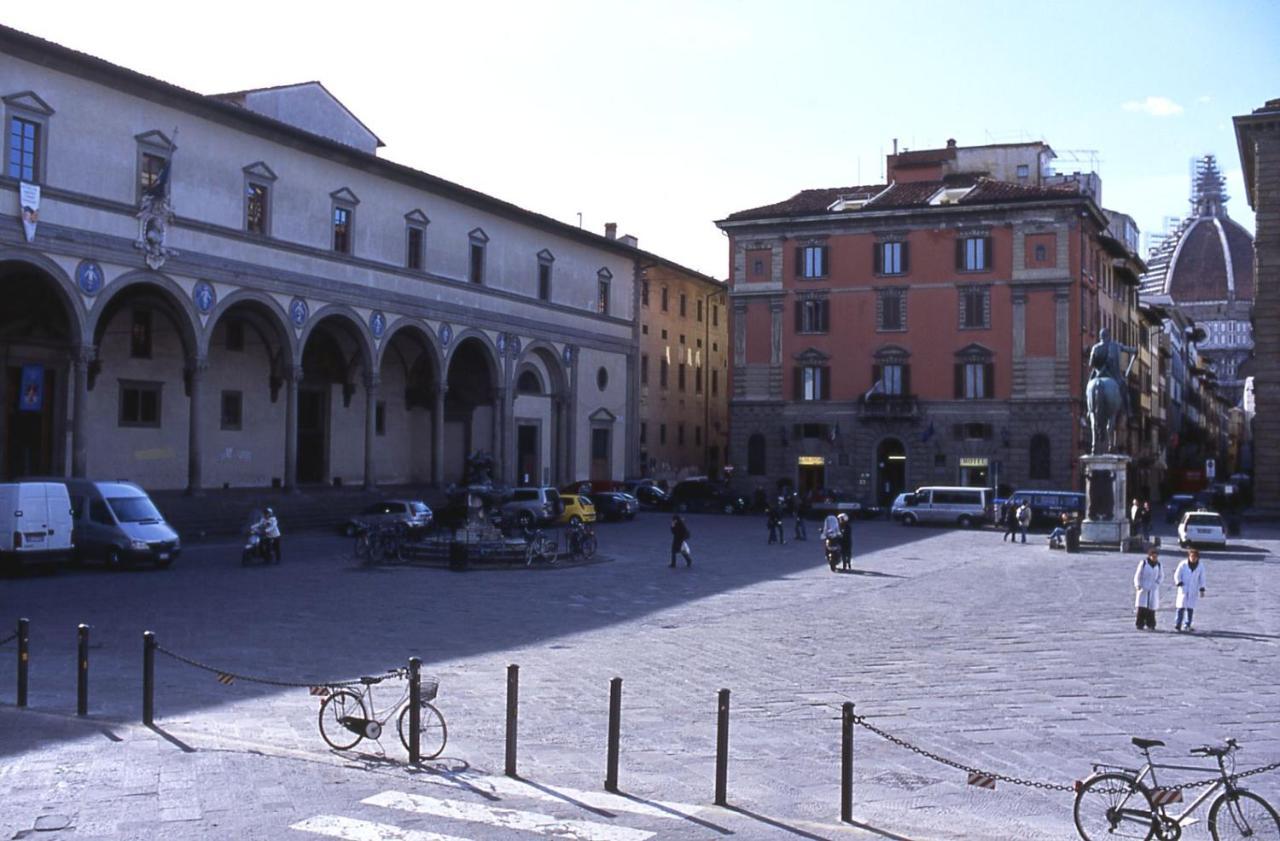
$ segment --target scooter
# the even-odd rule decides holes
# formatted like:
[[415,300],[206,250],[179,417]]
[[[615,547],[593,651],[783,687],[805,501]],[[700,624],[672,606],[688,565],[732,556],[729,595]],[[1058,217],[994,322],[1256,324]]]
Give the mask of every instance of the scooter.
[[280,562],[280,552],[278,539],[273,541],[265,536],[262,529],[258,527],[249,527],[242,553],[242,566],[248,566],[252,561],[256,560],[263,564],[278,563]]
[[841,560],[841,543],[839,538],[829,537],[824,540],[826,556],[831,571],[835,572]]

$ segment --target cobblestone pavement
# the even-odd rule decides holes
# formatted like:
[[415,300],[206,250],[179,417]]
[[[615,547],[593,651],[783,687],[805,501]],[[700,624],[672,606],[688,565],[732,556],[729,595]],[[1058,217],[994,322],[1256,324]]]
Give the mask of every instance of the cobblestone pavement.
[[[1168,549],[1158,631],[1133,629],[1133,554],[1048,552],[1041,536],[1025,546],[1002,543],[998,534],[856,523],[855,572],[831,574],[816,540],[769,547],[762,518],[690,516],[695,565],[667,568],[667,518],[644,513],[636,522],[598,527],[604,562],[567,569],[471,570],[354,567],[346,540],[316,535],[287,538],[282,566],[240,568],[237,545],[192,546],[172,570],[111,574],[97,569],[0,582],[0,639],[19,615],[32,620],[31,709],[14,709],[13,642],[0,649],[0,838],[115,839],[524,839],[766,838],[1059,839],[1074,837],[1071,793],[1000,784],[994,792],[965,785],[964,774],[887,743],[864,729],[855,731],[854,825],[839,824],[839,707],[847,699],[872,723],[938,754],[1001,774],[1068,785],[1098,761],[1132,762],[1131,734],[1165,739],[1167,760],[1185,759],[1188,747],[1234,735],[1242,743],[1241,770],[1280,760],[1280,558],[1280,532],[1249,532],[1227,551],[1205,553],[1209,585],[1191,636],[1172,632],[1172,575],[1179,553]],[[379,672],[419,655],[442,684],[438,703],[450,725],[444,757],[412,771],[391,725],[382,741],[343,755],[327,750],[316,729],[317,700],[305,690],[231,682],[162,656],[157,661],[157,730],[140,727],[142,630],[153,629],[162,646],[225,671],[308,683]],[[623,677],[621,798],[603,794],[609,679]],[[716,692],[732,689],[729,809],[713,807]],[[520,665],[520,783],[502,777],[506,666]],[[75,626],[91,624],[90,717],[75,718]],[[1249,779],[1249,787],[1280,804],[1279,771]],[[1200,824],[1185,837],[1208,837]]]

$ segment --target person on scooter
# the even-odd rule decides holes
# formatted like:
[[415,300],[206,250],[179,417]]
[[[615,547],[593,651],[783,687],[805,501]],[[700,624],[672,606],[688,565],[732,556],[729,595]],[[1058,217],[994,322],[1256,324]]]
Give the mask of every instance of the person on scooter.
[[280,539],[281,535],[277,519],[271,507],[265,507],[262,512],[261,518],[253,527],[261,535],[263,542],[263,558],[268,561],[273,558],[278,563],[281,559]]
[[820,536],[823,538],[826,555],[830,568],[834,572],[840,557],[841,531],[841,523],[835,514],[829,514],[824,520]]

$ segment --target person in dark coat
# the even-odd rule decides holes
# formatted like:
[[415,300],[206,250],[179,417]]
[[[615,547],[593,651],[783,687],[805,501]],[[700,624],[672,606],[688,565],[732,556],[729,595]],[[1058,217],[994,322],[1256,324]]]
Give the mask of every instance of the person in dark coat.
[[1006,501],[1003,505],[1001,511],[1001,523],[1004,527],[1005,531],[1002,537],[1002,542],[1011,538],[1016,541],[1017,523],[1014,504],[1010,501]]
[[672,541],[671,546],[670,567],[675,568],[677,555],[683,555],[686,561],[686,566],[692,566],[691,554],[684,552],[683,546],[690,536],[690,531],[680,515],[673,515],[671,526]]
[[839,515],[841,548],[842,569],[845,571],[851,571],[852,548],[852,526],[848,514],[843,513]]
[[785,534],[783,528],[783,521],[780,509],[776,504],[768,509],[767,519],[767,523],[769,530],[769,544],[778,543],[785,544]]

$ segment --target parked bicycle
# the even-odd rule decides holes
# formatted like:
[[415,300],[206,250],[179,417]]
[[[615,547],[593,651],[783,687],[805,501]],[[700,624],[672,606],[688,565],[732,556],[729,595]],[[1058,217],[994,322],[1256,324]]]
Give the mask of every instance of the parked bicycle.
[[403,560],[403,548],[408,539],[408,529],[403,523],[393,522],[377,525],[363,524],[357,527],[354,546],[355,557],[365,566],[381,563],[388,560],[398,561]]
[[[336,750],[350,750],[365,738],[378,741],[390,719],[398,714],[397,727],[399,738],[407,751],[409,747],[409,699],[408,668],[398,668],[381,675],[360,677],[360,687],[347,687],[336,689],[323,700],[319,712],[319,729],[324,741]],[[419,743],[421,758],[430,759],[440,756],[447,741],[447,727],[444,717],[432,703],[438,693],[438,682],[423,680],[421,684]],[[379,712],[374,700],[373,687],[389,679],[406,680],[397,701]]]
[[1134,737],[1131,742],[1144,754],[1147,763],[1140,769],[1094,764],[1094,774],[1078,786],[1074,809],[1075,824],[1081,838],[1086,840],[1128,838],[1177,841],[1184,827],[1197,821],[1190,815],[1213,795],[1221,790],[1210,806],[1208,814],[1208,830],[1215,841],[1240,838],[1261,839],[1280,839],[1280,816],[1265,799],[1236,785],[1232,755],[1240,748],[1234,739],[1229,739],[1221,746],[1204,746],[1192,749],[1191,755],[1215,758],[1219,778],[1177,815],[1167,811],[1164,805],[1181,800],[1181,788],[1162,788],[1156,781],[1156,769],[1191,771],[1212,770],[1208,767],[1156,763],[1150,757],[1151,748],[1165,746],[1161,741]]
[[597,548],[597,540],[593,530],[582,522],[572,522],[565,528],[566,549],[569,555],[576,559],[585,560],[590,558],[594,555]]
[[526,566],[530,566],[536,562],[551,564],[556,562],[558,548],[556,541],[547,536],[542,530],[536,530],[529,528],[524,530],[527,545],[525,554]]

